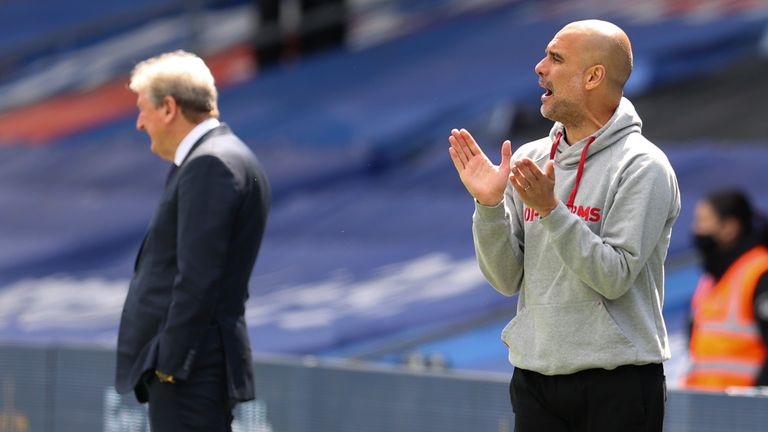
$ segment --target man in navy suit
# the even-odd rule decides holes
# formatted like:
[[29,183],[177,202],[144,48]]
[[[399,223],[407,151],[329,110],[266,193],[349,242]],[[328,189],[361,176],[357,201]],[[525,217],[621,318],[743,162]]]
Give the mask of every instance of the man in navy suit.
[[249,148],[218,120],[217,93],[211,72],[199,57],[182,50],[149,59],[137,65],[132,73],[129,87],[137,95],[138,115],[136,127],[150,136],[152,151],[173,164],[161,199],[136,260],[134,272],[121,317],[117,351],[116,387],[119,393],[134,391],[140,402],[149,402],[150,425],[153,432],[174,431],[230,431],[234,404],[255,398],[250,347],[244,315],[249,279],[261,243],[270,203],[270,190],[265,173]]

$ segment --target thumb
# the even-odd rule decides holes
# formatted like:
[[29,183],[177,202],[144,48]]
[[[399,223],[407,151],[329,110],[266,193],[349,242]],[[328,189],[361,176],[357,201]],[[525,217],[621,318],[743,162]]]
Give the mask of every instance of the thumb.
[[546,163],[545,168],[545,170],[544,170],[547,177],[554,181],[555,179],[554,161],[550,160]]
[[510,169],[511,151],[511,141],[507,140],[503,142],[501,149],[501,160],[499,165],[500,169],[505,171]]

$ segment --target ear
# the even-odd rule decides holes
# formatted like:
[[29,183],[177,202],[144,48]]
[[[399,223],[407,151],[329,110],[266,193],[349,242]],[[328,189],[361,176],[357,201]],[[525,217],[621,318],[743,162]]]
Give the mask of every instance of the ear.
[[160,109],[163,115],[163,118],[166,123],[172,122],[177,115],[180,108],[175,100],[172,96],[165,96],[162,101]]
[[598,87],[606,78],[606,70],[604,66],[600,64],[598,64],[588,68],[585,73],[585,81],[584,85],[586,90],[592,90]]

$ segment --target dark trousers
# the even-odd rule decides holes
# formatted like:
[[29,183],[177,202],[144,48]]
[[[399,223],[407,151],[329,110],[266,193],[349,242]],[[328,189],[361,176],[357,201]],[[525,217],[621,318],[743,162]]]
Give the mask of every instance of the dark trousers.
[[228,397],[225,361],[219,337],[210,337],[207,341],[216,340],[196,357],[192,371],[187,380],[177,382],[173,384],[159,382],[153,374],[147,377],[147,388],[149,400],[149,408],[150,428],[152,432],[231,432],[232,412],[234,405]]
[[535,372],[516,368],[510,384],[511,403],[515,414],[515,432],[661,432],[663,427],[664,407],[666,399],[666,387],[663,367],[660,363],[640,366],[626,365],[613,370],[591,369],[567,375],[546,376]]

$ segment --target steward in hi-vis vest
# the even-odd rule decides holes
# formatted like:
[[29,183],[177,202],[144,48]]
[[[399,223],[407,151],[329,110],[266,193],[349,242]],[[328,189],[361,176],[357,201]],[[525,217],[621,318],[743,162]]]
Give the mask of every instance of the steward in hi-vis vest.
[[753,208],[745,194],[737,190],[715,191],[698,202],[695,209],[693,227],[694,243],[699,254],[704,273],[700,280],[691,304],[690,368],[682,384],[690,389],[714,391],[723,391],[730,387],[768,386],[768,241],[768,223]]
[[702,277],[692,303],[693,315],[693,326],[690,347],[692,365],[686,381],[688,387],[706,390],[722,390],[730,386],[755,386],[756,376],[766,360],[766,347],[758,330],[753,309],[753,302],[756,285],[760,276],[768,270],[768,249],[762,246],[757,246],[736,260],[716,284],[708,274]]

